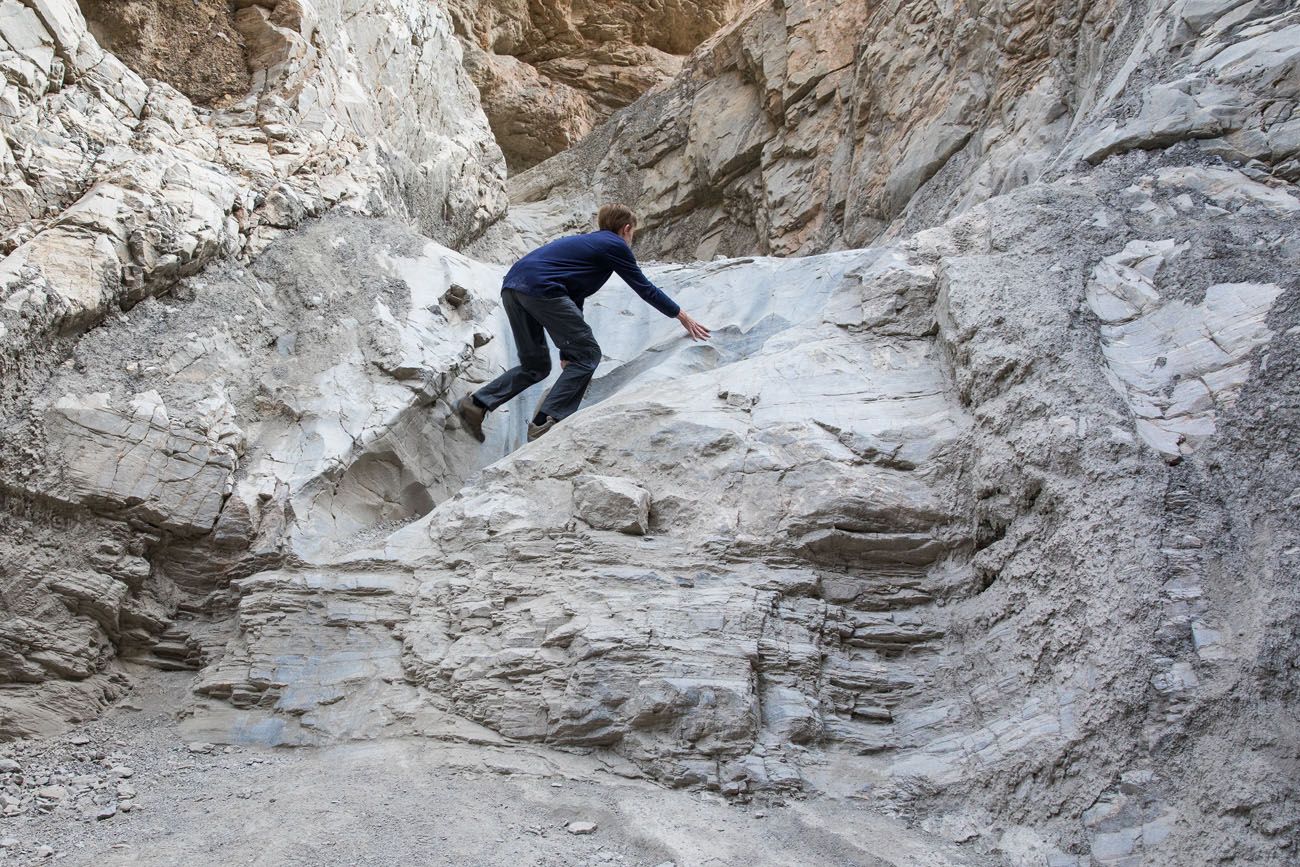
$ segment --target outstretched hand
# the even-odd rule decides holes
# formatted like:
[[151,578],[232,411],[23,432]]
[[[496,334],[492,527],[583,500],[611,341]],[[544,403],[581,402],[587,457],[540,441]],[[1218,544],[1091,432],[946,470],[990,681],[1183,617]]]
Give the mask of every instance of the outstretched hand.
[[680,311],[676,317],[693,340],[707,340],[711,337],[709,329],[701,324],[684,311]]

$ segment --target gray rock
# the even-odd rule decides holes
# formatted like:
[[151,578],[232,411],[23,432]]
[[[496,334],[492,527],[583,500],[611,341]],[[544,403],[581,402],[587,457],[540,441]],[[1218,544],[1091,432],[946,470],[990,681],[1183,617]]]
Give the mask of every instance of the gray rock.
[[598,829],[597,824],[591,822],[574,820],[569,822],[565,825],[566,832],[575,835],[590,835],[595,833]]
[[576,515],[596,529],[612,530],[635,535],[643,535],[648,531],[651,500],[649,492],[629,479],[623,478],[589,474],[577,477],[574,481],[574,502]]

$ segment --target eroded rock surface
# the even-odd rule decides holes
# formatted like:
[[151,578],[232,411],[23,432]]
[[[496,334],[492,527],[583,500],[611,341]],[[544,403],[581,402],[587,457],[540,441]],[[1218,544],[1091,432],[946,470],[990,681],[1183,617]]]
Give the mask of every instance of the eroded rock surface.
[[[690,345],[672,323],[644,315],[631,293],[607,288],[590,313],[608,351],[586,410],[483,471],[462,490],[380,544],[238,582],[239,635],[201,676],[195,736],[305,744],[380,732],[594,750],[622,772],[741,796],[792,789],[858,794],[896,811],[924,810],[930,828],[957,836],[980,833],[1030,857],[1173,863],[1202,844],[1267,861],[1297,817],[1282,805],[1290,783],[1258,762],[1237,771],[1236,781],[1267,801],[1257,815],[1280,831],[1240,834],[1187,781],[1209,774],[1240,737],[1270,739],[1271,722],[1246,732],[1224,693],[1248,687],[1257,654],[1223,632],[1223,623],[1256,622],[1261,642],[1286,641],[1290,589],[1271,584],[1272,608],[1244,601],[1221,567],[1239,555],[1210,529],[1245,505],[1191,498],[1218,473],[1222,425],[1241,424],[1240,408],[1294,308],[1296,289],[1255,294],[1247,317],[1220,314],[1223,286],[1257,285],[1300,255],[1283,228],[1296,219],[1286,206],[1240,205],[1221,237],[1176,250],[1165,239],[1184,237],[1221,206],[1196,191],[1246,177],[1132,157],[1105,164],[1086,187],[1072,181],[1028,187],[897,245],[796,260],[752,259],[659,268],[653,276],[716,330],[709,345]],[[1175,430],[1153,441],[1149,406],[1124,376],[1147,361],[1120,366],[1109,322],[1093,313],[1114,273],[1143,284],[1123,295],[1165,304],[1197,334],[1159,328],[1172,372],[1197,370],[1209,346],[1223,347],[1215,363],[1257,371],[1214,392],[1214,430]],[[651,505],[645,537],[593,515],[588,485],[631,506],[643,488]],[[1191,715],[1224,731],[1189,751],[1173,735]],[[1280,565],[1284,542],[1253,554]],[[320,642],[305,656],[293,636],[306,632]],[[1260,696],[1264,717],[1283,706]]]
[[[4,6],[8,165],[0,502],[0,737],[51,731],[96,713],[130,686],[128,661],[189,673],[181,721],[193,744],[308,745],[416,735],[498,755],[540,756],[761,803],[801,792],[889,813],[991,864],[1288,863],[1300,840],[1294,765],[1296,575],[1300,201],[1294,182],[1294,10],[1281,4],[953,7],[756,4],[696,52],[679,75],[566,154],[518,178],[511,228],[499,224],[502,167],[443,12],[403,1],[245,3],[238,12],[255,91],[207,112],[101,50],[67,2]],[[605,354],[584,409],[529,445],[522,436],[535,394],[490,417],[481,445],[451,416],[453,402],[511,362],[496,294],[503,271],[438,241],[494,257],[587,219],[597,196],[626,196],[647,218],[642,255],[726,259],[654,266],[652,275],[715,333],[698,345],[615,281],[587,307]]]
[[[223,256],[254,254],[299,222],[340,203],[368,213],[409,216],[436,239],[463,245],[484,232],[504,211],[503,167],[468,80],[458,64],[459,50],[444,14],[424,3],[364,0],[319,11],[297,0],[244,7],[239,17],[250,42],[253,91],[216,112],[200,111],[165,81],[143,78],[95,41],[73,0],[26,5],[10,0],[3,17],[6,121],[0,158],[4,205],[0,220],[0,358],[7,375],[52,336],[79,332],[99,322],[113,306],[127,308]],[[389,62],[394,44],[416,48]]]

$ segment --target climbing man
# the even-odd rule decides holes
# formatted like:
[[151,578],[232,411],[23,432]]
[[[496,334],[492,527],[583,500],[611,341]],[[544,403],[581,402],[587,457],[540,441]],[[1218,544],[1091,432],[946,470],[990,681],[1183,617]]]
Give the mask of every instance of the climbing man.
[[581,312],[585,298],[597,292],[615,271],[640,297],[666,316],[677,318],[693,340],[707,340],[711,333],[643,275],[631,250],[637,219],[624,204],[608,204],[599,209],[597,232],[559,238],[530,252],[509,269],[503,281],[502,301],[518,350],[519,364],[457,403],[457,413],[469,430],[480,442],[484,440],[482,426],[486,415],[550,374],[551,360],[544,334],[549,334],[560,351],[562,372],[546,396],[528,427],[528,440],[532,442],[577,410],[603,354]]

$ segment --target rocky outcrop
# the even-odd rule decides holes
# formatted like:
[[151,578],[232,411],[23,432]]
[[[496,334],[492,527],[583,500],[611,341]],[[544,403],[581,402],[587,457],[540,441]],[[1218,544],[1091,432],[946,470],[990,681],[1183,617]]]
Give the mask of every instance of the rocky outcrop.
[[[327,500],[334,525],[319,540],[427,510],[475,461],[438,472],[452,448],[426,466],[399,443],[370,441],[429,423],[412,408],[432,404],[466,368],[470,349],[485,342],[489,301],[474,293],[443,304],[452,276],[476,287],[475,267],[393,225],[364,223],[300,235],[291,264],[266,251],[273,242],[333,208],[403,218],[435,237],[463,245],[484,234],[504,211],[503,167],[444,13],[425,4],[369,0],[317,7],[307,2],[242,4],[233,17],[239,41],[218,26],[204,52],[237,50],[252,87],[211,80],[177,44],[164,51],[130,23],[144,5],[95,6],[90,25],[72,0],[6,4],[0,12],[0,63],[5,69],[0,224],[0,408],[6,433],[0,446],[0,481],[7,527],[1,580],[5,697],[0,737],[41,730],[92,714],[122,686],[112,660],[120,653],[167,668],[194,668],[205,661],[201,620],[221,608],[230,577],[276,563],[290,551],[298,496]],[[393,501],[376,501],[366,488],[375,474],[402,477],[408,490]],[[368,399],[369,408],[338,424],[344,405]],[[329,371],[346,355],[357,371],[337,380]],[[382,280],[391,288],[387,306],[366,294]],[[95,32],[122,49],[128,64],[99,44]],[[78,549],[62,561],[44,549],[62,545]],[[212,103],[196,107],[171,83]],[[302,362],[299,335],[320,364]],[[436,324],[451,328],[435,340],[422,333]],[[403,265],[434,268],[430,275],[400,272]],[[254,272],[228,263],[259,257]],[[346,326],[321,317],[347,309]],[[343,344],[324,335],[348,327]]]
[[[505,361],[490,348],[491,291],[501,277],[495,268],[470,262],[393,224],[332,217],[264,250],[250,270],[231,264],[177,287],[178,298],[145,301],[80,341],[68,365],[48,373],[27,405],[32,420],[23,461],[14,461],[16,495],[42,503],[119,542],[86,544],[98,571],[71,580],[61,568],[6,569],[5,590],[20,601],[9,635],[17,665],[48,656],[56,640],[92,657],[80,668],[54,670],[78,680],[106,669],[116,650],[162,667],[195,668],[211,657],[204,623],[224,609],[231,580],[293,558],[311,558],[426,513],[504,445],[500,429],[484,448],[446,427],[450,404],[470,382],[494,375]],[[38,625],[36,599],[52,590],[69,600],[69,614],[78,625],[70,634]],[[8,555],[21,564],[33,556],[24,536],[41,537],[41,518],[21,508],[11,516],[19,529]],[[34,696],[45,694],[49,677],[30,679]],[[11,720],[17,731],[48,720]],[[133,553],[128,567],[120,563],[124,543]],[[117,628],[127,621],[136,629],[127,636]]]
[[[583,220],[598,196],[627,196],[646,216],[645,252],[711,260],[655,266],[651,275],[714,332],[698,345],[615,282],[586,307],[606,353],[583,409],[531,444],[522,441],[533,395],[489,416],[485,444],[459,428],[453,402],[510,362],[496,292],[503,272],[412,229],[502,255],[512,239],[488,233],[501,171],[441,12],[421,4],[244,4],[235,18],[253,63],[254,95],[202,112],[165,84],[139,78],[79,30],[74,8],[26,3],[1,20],[17,84],[5,92],[36,126],[8,126],[12,211],[0,476],[0,737],[47,731],[93,714],[127,687],[123,658],[193,676],[182,724],[202,743],[301,744],[416,734],[502,750],[571,751],[614,773],[754,800],[815,793],[897,815],[985,860],[1025,864],[1286,863],[1300,840],[1294,765],[1297,477],[1300,219],[1291,145],[1294,11],[1276,5],[1199,2],[1166,7],[757,5],[697,52],[680,75],[567,154],[515,179],[522,244]],[[424,183],[435,212],[409,207]]]
[[991,197],[1035,180],[1057,178],[1079,160],[1095,163],[1111,154],[1196,140],[1198,150],[1296,180],[1297,141],[1294,126],[1297,13],[1288,6],[1220,2],[1161,4],[1022,3],[942,8],[909,0],[873,5],[776,1],[756,4],[699,50],[670,86],[648,95],[593,133],[585,143],[511,181],[517,223],[533,239],[583,223],[598,201],[624,200],[644,216],[640,242],[647,256],[689,260],[757,252],[790,255],[857,246],[934,225]]
[[110,3],[78,0],[78,6],[95,41],[142,77],[165,80],[197,105],[211,105],[244,97],[249,91],[250,75],[244,39],[236,23],[236,5],[222,0],[205,0],[199,3],[170,0],[127,0]]
[[[1247,289],[1291,268],[1295,194],[1233,172],[1132,156],[1108,162],[1088,178],[1027,187],[896,245],[802,259],[745,259],[657,269],[654,278],[715,329],[710,345],[689,344],[670,322],[641,315],[636,297],[607,288],[589,314],[611,352],[583,412],[490,467],[426,515],[376,544],[237,582],[239,633],[200,678],[195,737],[304,744],[385,732],[596,751],[613,768],[676,786],[705,785],[739,797],[789,789],[857,793],[952,837],[1063,863],[1176,863],[1205,848],[1264,863],[1297,825],[1285,776],[1265,764],[1233,765],[1232,781],[1204,796],[1196,785],[1246,739],[1263,744],[1276,732],[1288,686],[1256,699],[1258,727],[1241,721],[1234,698],[1285,644],[1292,602],[1286,581],[1255,584],[1266,599],[1244,599],[1226,571],[1241,542],[1211,529],[1247,506],[1210,480],[1259,472],[1228,457],[1225,432],[1249,424],[1251,397],[1284,373],[1263,374],[1293,316],[1297,290]],[[1193,236],[1223,206],[1198,189],[1238,190],[1229,236],[1265,239],[1249,246],[1222,240],[1176,249],[1164,239]],[[1173,393],[1144,384],[1167,368],[1181,381],[1214,383],[1208,403],[1193,410],[1214,428],[1181,426]],[[1286,541],[1254,537],[1256,568],[1282,569]],[[1255,623],[1259,639],[1229,638],[1226,624]],[[649,505],[644,537],[623,522]],[[1118,315],[1115,297],[1155,306]],[[1255,802],[1249,826],[1236,819],[1243,797]],[[1290,741],[1263,748],[1280,760]],[[1210,373],[1246,365],[1241,378]],[[309,653],[294,636],[318,637]],[[1192,735],[1188,718],[1214,734]]]
[[575,144],[615,110],[625,106],[678,72],[686,55],[740,11],[741,0],[648,4],[631,2],[522,4],[500,3],[493,0],[454,0],[449,7],[466,52],[465,65],[481,94],[485,112],[512,171],[522,170]]

